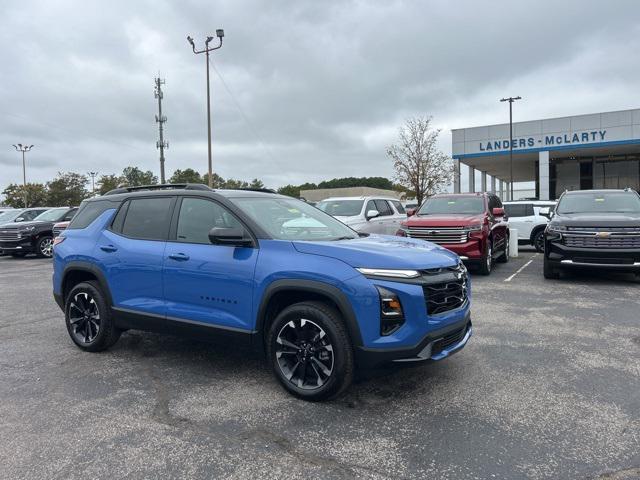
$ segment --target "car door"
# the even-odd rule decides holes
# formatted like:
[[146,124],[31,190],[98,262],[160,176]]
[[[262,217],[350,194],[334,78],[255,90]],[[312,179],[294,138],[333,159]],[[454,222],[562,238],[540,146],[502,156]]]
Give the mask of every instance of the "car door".
[[406,220],[406,211],[403,206],[401,202],[396,200],[391,200],[389,202],[394,210],[393,216],[393,220],[389,234],[395,235],[400,227],[402,222]]
[[102,231],[94,249],[94,255],[106,271],[114,308],[131,313],[146,314],[164,318],[166,307],[163,291],[162,278],[163,256],[169,231],[171,215],[175,200],[174,196],[154,196],[152,197],[135,197],[124,202],[118,211],[110,228]]
[[230,330],[251,331],[253,323],[252,297],[255,267],[259,252],[258,248],[211,244],[208,234],[213,227],[233,228],[243,225],[226,207],[211,199],[200,197],[182,197],[177,204],[169,240],[164,257],[164,289],[167,302],[167,321],[177,326],[186,323],[196,324]]
[[528,225],[526,212],[526,204],[506,204],[505,209],[509,218],[509,226],[511,230],[517,230],[519,240],[528,240],[529,236],[525,231],[532,229]]

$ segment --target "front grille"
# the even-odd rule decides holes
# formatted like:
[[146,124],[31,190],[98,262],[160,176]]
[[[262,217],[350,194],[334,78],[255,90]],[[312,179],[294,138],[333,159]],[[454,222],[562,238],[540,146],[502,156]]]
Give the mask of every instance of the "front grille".
[[456,266],[444,269],[436,269],[439,271],[423,271],[423,278],[433,275],[440,278],[444,275],[446,278],[439,282],[427,283],[423,285],[423,291],[425,298],[427,314],[432,315],[437,315],[463,306],[467,300],[467,275],[466,270],[462,264]]
[[0,230],[0,241],[15,241],[20,240],[21,237],[18,231],[18,229],[4,229]]
[[467,325],[465,327],[450,333],[435,342],[432,347],[432,356],[440,353],[444,350],[460,342],[464,337],[467,331]]
[[600,236],[604,231],[599,233],[591,232],[585,232],[578,234],[568,233],[564,235],[564,244],[569,247],[580,248],[624,249],[636,249],[640,248],[640,234],[626,233],[612,233],[611,231],[609,236]]
[[407,237],[422,239],[439,244],[457,244],[466,243],[468,239],[468,233],[466,229],[462,227],[421,227],[416,226],[412,227],[408,227]]

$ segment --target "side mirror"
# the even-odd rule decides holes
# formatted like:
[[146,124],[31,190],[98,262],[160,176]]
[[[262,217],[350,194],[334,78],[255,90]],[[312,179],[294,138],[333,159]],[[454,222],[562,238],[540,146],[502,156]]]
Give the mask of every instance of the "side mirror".
[[380,215],[379,211],[375,210],[368,210],[366,213],[366,219],[369,220],[377,217]]
[[210,231],[208,236],[211,243],[215,245],[240,246],[251,246],[253,242],[252,238],[247,233],[244,228],[240,227],[230,228],[213,227]]
[[23,222],[25,220],[24,217],[19,217],[15,219],[14,222],[19,223],[19,222]]
[[550,218],[552,214],[551,211],[552,210],[548,207],[542,207],[541,209],[540,207],[539,214],[542,216],[546,216],[544,217]]
[[492,211],[493,216],[498,217],[503,217],[505,216],[505,212],[504,208],[496,207],[498,208],[493,208]]
[[408,217],[410,217],[416,214],[417,208],[408,208],[410,209],[406,209],[407,218]]

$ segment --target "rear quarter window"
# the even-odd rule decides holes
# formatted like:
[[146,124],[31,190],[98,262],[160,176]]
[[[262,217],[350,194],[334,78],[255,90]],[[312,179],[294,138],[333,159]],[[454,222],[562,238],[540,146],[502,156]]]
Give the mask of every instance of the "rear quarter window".
[[78,211],[73,218],[68,228],[71,229],[82,229],[88,226],[105,211],[110,209],[117,208],[117,204],[113,202],[105,200],[95,201],[87,202],[80,206]]

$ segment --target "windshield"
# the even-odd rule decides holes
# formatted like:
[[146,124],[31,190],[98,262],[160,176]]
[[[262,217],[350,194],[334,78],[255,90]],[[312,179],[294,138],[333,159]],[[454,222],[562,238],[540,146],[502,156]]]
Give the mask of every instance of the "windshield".
[[318,240],[322,241],[357,238],[359,234],[329,215],[306,203],[295,199],[272,197],[242,197],[229,199],[248,215],[274,239],[287,240]]
[[356,216],[360,214],[363,206],[364,200],[326,200],[319,202],[316,206],[317,208],[333,216]]
[[563,196],[557,208],[557,213],[563,214],[580,213],[640,213],[640,198],[635,192],[583,192],[576,194],[571,194]]
[[59,208],[48,210],[35,217],[33,221],[47,221],[56,222],[61,220],[69,209],[65,207],[66,208]]
[[443,197],[433,197],[427,200],[418,211],[418,215],[447,214],[482,214],[484,211],[484,198],[476,196],[447,196]]
[[23,210],[10,210],[0,214],[0,224],[2,223],[6,223],[11,222],[16,218],[17,218],[22,211]]

